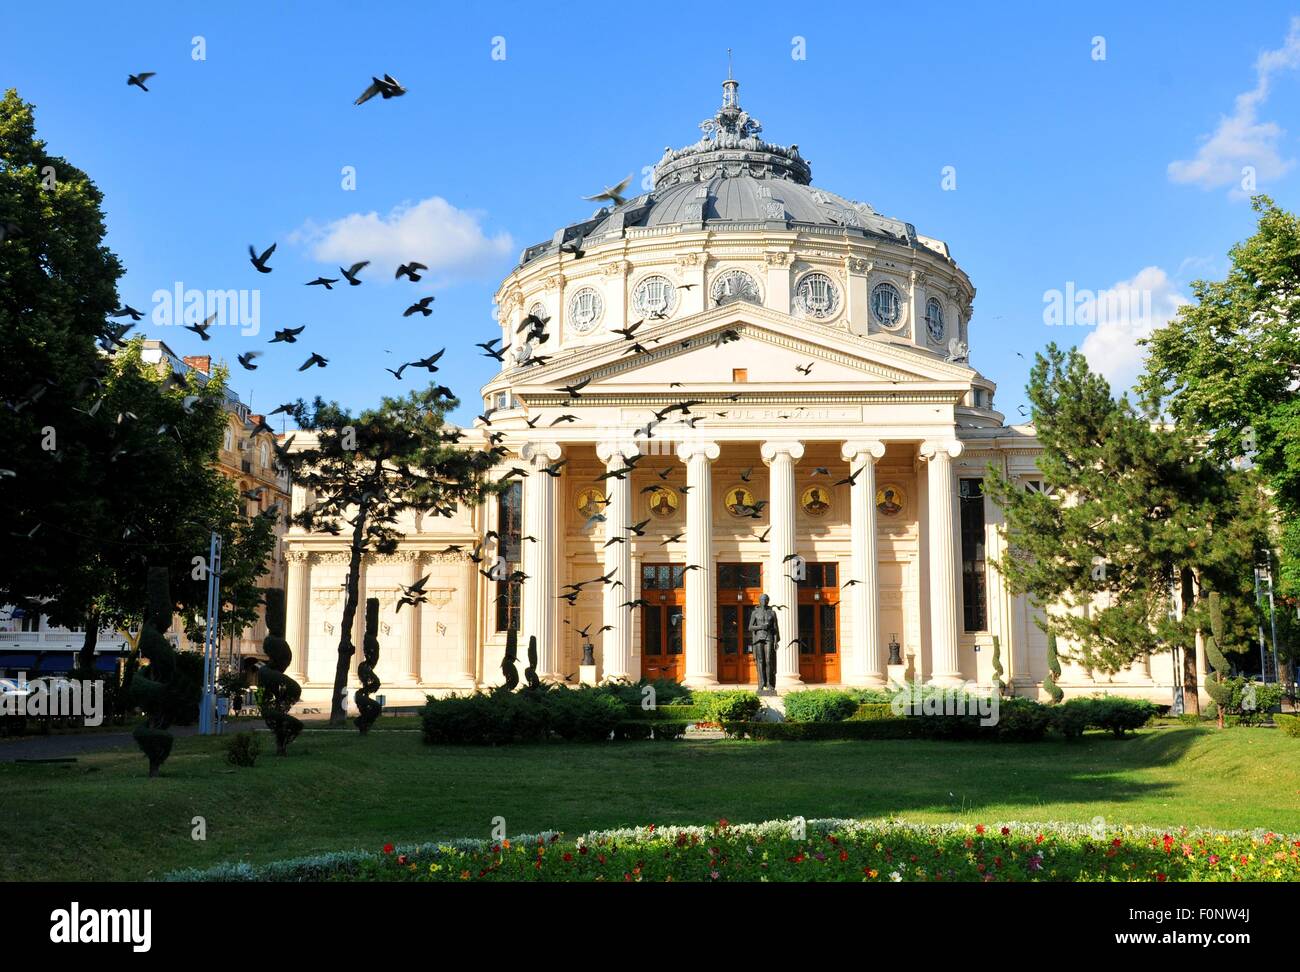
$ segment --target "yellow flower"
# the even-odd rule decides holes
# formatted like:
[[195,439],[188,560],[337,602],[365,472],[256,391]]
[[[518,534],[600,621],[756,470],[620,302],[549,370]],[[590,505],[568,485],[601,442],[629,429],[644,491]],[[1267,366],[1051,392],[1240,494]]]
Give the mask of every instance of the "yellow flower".
[[441,870],[441,866],[436,862],[432,862],[429,866],[429,873],[435,873]]

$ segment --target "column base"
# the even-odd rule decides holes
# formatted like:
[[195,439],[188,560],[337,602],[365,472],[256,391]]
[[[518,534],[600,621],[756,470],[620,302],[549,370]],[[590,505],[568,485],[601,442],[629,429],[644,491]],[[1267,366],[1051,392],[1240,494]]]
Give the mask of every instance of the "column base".
[[959,687],[964,685],[968,682],[960,673],[950,674],[939,674],[937,673],[932,675],[926,684],[938,687],[949,688]]
[[801,677],[797,675],[783,674],[778,673],[776,681],[776,687],[778,692],[782,693],[804,687],[805,685]]
[[586,686],[595,686],[598,680],[597,675],[597,665],[582,665],[579,669],[579,680],[581,685]]
[[868,674],[859,676],[851,676],[843,682],[845,685],[859,688],[869,688],[882,689],[888,687],[888,681],[883,675],[877,674]]
[[703,689],[716,687],[720,684],[716,676],[710,675],[688,675],[681,684],[688,688],[699,688]]

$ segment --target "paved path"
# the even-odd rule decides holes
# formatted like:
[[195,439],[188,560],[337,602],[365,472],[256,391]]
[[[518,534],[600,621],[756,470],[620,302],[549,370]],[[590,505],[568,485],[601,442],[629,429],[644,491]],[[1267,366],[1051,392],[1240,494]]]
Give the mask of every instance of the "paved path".
[[[135,744],[130,731],[122,731],[81,733],[62,735],[31,735],[0,739],[0,762],[15,762],[21,759],[48,759],[68,757],[123,748],[133,748]],[[174,727],[172,731],[175,736],[189,736],[197,733],[197,726]]]

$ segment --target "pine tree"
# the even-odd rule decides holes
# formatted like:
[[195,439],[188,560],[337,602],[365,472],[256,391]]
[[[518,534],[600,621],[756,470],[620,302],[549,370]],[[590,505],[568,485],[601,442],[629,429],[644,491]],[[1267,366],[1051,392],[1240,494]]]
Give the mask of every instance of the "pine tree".
[[[1172,645],[1192,646],[1204,613],[1193,596],[1194,589],[1219,590],[1237,622],[1249,614],[1251,554],[1268,532],[1269,510],[1257,474],[1232,468],[1209,452],[1191,431],[1159,422],[1160,402],[1112,397],[1105,379],[1091,371],[1078,349],[1065,352],[1050,344],[1036,359],[1027,391],[1042,452],[1036,460],[1049,489],[1029,491],[991,466],[986,475],[986,490],[1006,513],[1007,550],[995,564],[1013,594],[1025,594],[1039,612],[1053,607],[1051,626],[1074,644],[1070,657],[1092,669],[1113,673]],[[1185,651],[1184,685],[1195,705],[1196,681],[1194,653]],[[1174,596],[1181,598],[1181,612],[1171,612]]]

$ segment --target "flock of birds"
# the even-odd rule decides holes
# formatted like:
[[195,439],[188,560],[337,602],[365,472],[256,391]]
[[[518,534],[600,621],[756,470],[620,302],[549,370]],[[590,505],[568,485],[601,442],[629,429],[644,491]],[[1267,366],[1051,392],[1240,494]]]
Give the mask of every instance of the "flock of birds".
[[[704,418],[726,419],[727,410],[704,415],[693,411],[707,402],[697,399],[685,399],[653,412],[653,417],[633,432],[637,438],[653,438],[656,429],[663,424],[693,428]],[[531,350],[550,341],[549,318],[529,313],[517,328],[522,354],[515,364],[521,368],[545,366],[551,358]],[[501,537],[491,529],[469,551],[461,544],[448,545],[442,552],[468,555],[486,578],[509,585],[525,583],[529,577],[521,570],[505,571],[501,560],[485,568],[485,545]],[[640,340],[638,332],[647,322],[667,320],[667,313],[656,312],[624,327],[611,330],[628,344],[625,355],[648,355],[663,338]],[[407,94],[408,89],[389,74],[374,77],[353,103],[359,106],[378,96],[384,101]],[[344,279],[351,287],[362,286],[361,272],[371,265],[368,259],[338,269],[339,277],[318,276],[305,284],[330,290]],[[558,598],[573,606],[591,585],[625,587],[613,571],[588,580],[565,584]],[[106,342],[122,346],[124,335],[144,314],[127,304],[110,316],[131,319],[122,325],[108,327]],[[445,348],[424,357],[385,370],[400,382],[407,368],[436,373]],[[404,587],[396,608],[426,603],[429,574]],[[623,205],[631,175],[584,200]],[[275,269],[269,264],[278,244],[274,243],[262,250],[251,244],[248,249],[250,265],[260,274],[269,274]],[[623,467],[607,471],[593,480],[597,483],[628,479],[644,456],[638,455],[625,458]],[[585,257],[584,234],[578,233],[559,244],[561,261],[567,253],[575,262]],[[629,542],[629,536],[645,537],[650,518],[625,526],[624,535],[611,535],[603,547]],[[428,266],[415,260],[398,265],[393,278],[419,282]],[[488,357],[503,365],[511,346],[501,346],[501,337],[475,344]],[[488,408],[478,417],[493,448],[500,448],[506,433],[492,429],[492,415],[500,409]],[[731,510],[740,517],[760,520],[769,501],[757,500],[752,504],[733,504]],[[403,313],[403,317],[433,315],[434,295],[417,298]],[[306,325],[276,330],[269,344],[295,344]],[[217,322],[217,313],[202,322],[185,326],[205,342],[211,339],[209,329]],[[154,71],[128,75],[127,84],[147,93]],[[736,329],[726,329],[702,345],[720,346],[741,339]],[[252,372],[264,351],[253,350],[236,355],[241,367]],[[329,359],[312,351],[297,371],[328,367]],[[655,472],[660,482],[643,487],[641,495],[660,491],[675,469],[670,467]],[[590,378],[559,387],[573,402],[579,400]],[[579,416],[568,411],[549,421],[548,428],[579,421]],[[559,478],[567,458],[540,468],[540,473]],[[585,533],[608,520],[602,512],[589,516],[582,528]],[[529,476],[528,470],[515,465],[501,477],[502,481]],[[644,597],[626,600],[620,607],[630,610],[651,605]],[[809,378],[816,362],[795,366],[796,373]],[[268,415],[294,412],[297,403],[283,403]],[[834,482],[835,486],[855,483],[862,469]],[[663,537],[660,547],[682,540],[683,533]],[[450,400],[455,397],[450,388],[438,385],[437,394]],[[282,460],[286,458],[291,440],[275,447]],[[812,476],[832,476],[827,467],[815,467]],[[525,419],[528,429],[536,428],[542,417]],[[683,572],[705,570],[702,564],[687,564]],[[766,543],[771,528],[754,536]],[[742,481],[749,482],[753,467],[741,473]],[[695,343],[688,338],[679,343],[683,350]],[[272,431],[263,417],[258,428]],[[590,625],[576,632],[586,639]],[[735,402],[741,398],[737,393],[722,400]],[[503,585],[498,601],[510,596]],[[674,487],[684,496],[690,485]],[[597,505],[608,506],[610,499],[596,499]],[[689,292],[695,285],[686,283],[678,288]],[[798,555],[789,554],[782,563],[794,561]],[[860,582],[850,579],[841,587],[850,587]],[[524,536],[522,542],[536,542],[536,537]],[[714,302],[720,306],[727,298],[718,296]],[[612,630],[607,624],[595,633]]]

